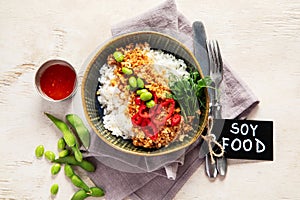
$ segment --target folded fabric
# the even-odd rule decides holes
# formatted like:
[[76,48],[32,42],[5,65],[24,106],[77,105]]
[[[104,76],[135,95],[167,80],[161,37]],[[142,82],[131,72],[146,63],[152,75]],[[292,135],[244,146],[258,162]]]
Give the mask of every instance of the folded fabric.
[[[199,158],[199,141],[194,144],[185,155],[184,160],[179,160],[180,166],[177,162],[166,167],[168,173],[176,177],[176,181],[166,178],[165,169],[161,168],[152,172],[144,173],[132,173],[126,172],[112,168],[109,164],[103,164],[102,159],[100,163],[97,155],[101,157],[102,148],[101,150],[100,139],[93,133],[90,153],[91,158],[97,165],[97,170],[88,176],[99,186],[105,188],[106,192],[105,200],[120,200],[126,198],[139,200],[156,199],[173,199],[176,194],[184,184],[201,164],[203,160]],[[192,48],[192,29],[190,23],[182,14],[177,11],[176,5],[174,0],[167,0],[164,3],[137,17],[115,25],[112,28],[112,34],[113,36],[133,31],[142,30],[171,30],[189,36],[189,39],[185,39],[184,43],[190,48]],[[224,71],[224,80],[221,87],[222,93],[221,102],[223,106],[223,116],[227,118],[245,117],[258,102],[258,100],[255,96],[240,78],[238,78],[232,71],[226,63]],[[107,162],[112,161],[109,158]]]

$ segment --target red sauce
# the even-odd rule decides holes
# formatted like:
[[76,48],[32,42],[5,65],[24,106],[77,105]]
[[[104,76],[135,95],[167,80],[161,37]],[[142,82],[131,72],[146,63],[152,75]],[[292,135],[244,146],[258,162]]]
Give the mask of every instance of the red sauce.
[[40,81],[40,86],[42,91],[49,97],[55,100],[60,100],[65,98],[68,96],[73,92],[75,85],[76,74],[75,73],[71,68],[66,65],[62,64],[53,64],[53,65],[47,68],[41,76]]

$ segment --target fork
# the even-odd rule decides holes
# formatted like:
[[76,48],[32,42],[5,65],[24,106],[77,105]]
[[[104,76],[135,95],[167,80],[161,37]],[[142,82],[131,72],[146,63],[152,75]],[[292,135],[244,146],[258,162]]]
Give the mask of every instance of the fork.
[[[212,85],[215,89],[214,90],[210,92],[211,97],[210,106],[210,114],[213,118],[217,119],[221,119],[222,118],[221,113],[222,105],[221,107],[220,100],[220,90],[219,92],[220,85],[223,79],[223,62],[218,42],[215,40],[209,40],[211,41],[207,41],[207,47],[209,56],[210,66],[210,76],[212,80]],[[227,161],[225,157],[224,156],[220,158],[215,159],[217,160],[217,164],[216,165],[217,171],[221,176],[225,176],[227,171]],[[208,167],[215,167],[212,165],[210,166],[207,164]],[[206,161],[208,161],[209,162],[207,158]],[[216,139],[218,139],[217,136]]]

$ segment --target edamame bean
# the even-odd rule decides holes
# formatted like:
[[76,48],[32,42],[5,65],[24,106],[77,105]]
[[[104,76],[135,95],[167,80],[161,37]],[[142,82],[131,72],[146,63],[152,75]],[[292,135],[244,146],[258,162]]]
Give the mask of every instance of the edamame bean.
[[96,187],[91,187],[89,190],[89,194],[94,197],[100,197],[104,196],[105,192],[104,193],[103,189]]
[[35,150],[35,154],[37,158],[41,158],[43,156],[44,152],[44,146],[42,145],[38,145],[40,146],[37,146]]
[[89,187],[84,183],[80,177],[75,174],[71,177],[71,179],[72,183],[77,187],[84,189],[86,192],[89,191]]
[[131,76],[128,81],[130,86],[133,88],[136,88],[137,86],[137,81],[135,77],[133,76]]
[[45,157],[50,161],[54,161],[55,159],[55,154],[51,151],[46,151],[45,153]]
[[143,101],[147,101],[151,99],[152,97],[152,93],[148,92],[145,92],[140,95],[140,99]]
[[73,147],[76,143],[76,139],[75,137],[69,128],[66,123],[59,119],[48,113],[45,113],[46,115],[56,126],[63,134],[63,137],[66,143],[69,147]]
[[79,149],[77,145],[73,146],[75,147],[71,147],[72,150],[74,154],[75,158],[78,162],[82,162],[83,158],[82,154]]
[[122,52],[118,51],[114,52],[113,55],[114,59],[118,62],[122,62],[124,58],[124,54],[123,56]]
[[127,75],[129,75],[133,74],[133,71],[131,69],[124,67],[122,67],[122,72]]
[[54,175],[58,174],[61,168],[61,165],[59,163],[55,163],[57,164],[52,165],[51,172],[52,175]]
[[79,190],[75,193],[74,194],[71,199],[72,200],[84,200],[86,198],[90,196],[90,195],[86,193],[86,190],[85,192],[82,188],[81,190]]
[[69,164],[65,164],[64,169],[65,175],[70,178],[74,175],[74,173],[73,169]]
[[149,108],[151,108],[155,106],[155,104],[154,100],[151,100],[146,102],[146,106]]
[[64,150],[64,149],[66,145],[66,144],[63,138],[60,138],[57,143],[57,148],[60,150]]
[[50,189],[50,191],[52,195],[56,195],[58,192],[59,188],[58,184],[53,184]]
[[140,95],[145,92],[149,92],[148,91],[147,89],[139,89],[141,90],[137,90],[136,92],[139,96]]
[[137,87],[140,88],[144,88],[144,82],[141,78],[137,78]]
[[65,157],[68,155],[69,155],[69,150],[65,149],[63,150],[60,152],[59,151],[59,156],[60,158]]

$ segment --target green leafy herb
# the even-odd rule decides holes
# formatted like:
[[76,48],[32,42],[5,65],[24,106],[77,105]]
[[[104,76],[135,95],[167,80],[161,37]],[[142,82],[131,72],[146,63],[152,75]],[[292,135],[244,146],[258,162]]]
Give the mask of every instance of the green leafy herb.
[[187,76],[181,79],[174,75],[169,76],[169,86],[172,92],[172,98],[178,102],[181,108],[181,112],[186,122],[187,120],[188,122],[188,116],[195,116],[197,120],[199,116],[195,114],[202,109],[205,105],[205,102],[203,98],[204,94],[204,88],[206,87],[210,87],[211,82],[211,78],[207,76],[202,79],[201,80],[199,72],[195,71],[190,73],[190,76]]

